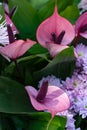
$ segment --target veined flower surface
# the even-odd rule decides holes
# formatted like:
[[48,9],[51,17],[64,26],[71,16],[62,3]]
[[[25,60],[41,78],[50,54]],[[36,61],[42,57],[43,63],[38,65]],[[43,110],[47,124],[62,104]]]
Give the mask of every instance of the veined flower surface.
[[87,12],[86,12],[80,16],[77,20],[75,26],[75,30],[76,36],[81,36],[85,38],[87,38]]
[[4,56],[14,60],[21,56],[30,48],[35,44],[36,44],[36,42],[29,39],[25,40],[27,41],[22,40],[18,40],[4,47],[1,47],[0,50],[0,54]]
[[45,48],[47,48],[49,52],[52,57],[56,56],[57,54],[69,46],[67,45],[70,44],[73,39],[74,39],[75,35],[74,27],[73,26],[68,20],[63,17],[62,17],[58,14],[57,7],[58,6],[55,6],[54,13],[51,15],[53,16],[51,16],[42,22],[39,26],[37,30],[37,33],[36,34],[38,42]]
[[[44,83],[44,86],[43,83],[41,87],[38,92],[34,87],[30,86],[26,86],[25,88],[30,98],[32,104],[35,109],[39,111],[44,111],[46,110],[50,112],[52,116],[52,118],[59,112],[63,111],[69,108],[70,104],[70,103],[69,99],[67,95],[63,90],[56,86],[51,86]],[[42,94],[46,93],[45,94],[45,95]]]

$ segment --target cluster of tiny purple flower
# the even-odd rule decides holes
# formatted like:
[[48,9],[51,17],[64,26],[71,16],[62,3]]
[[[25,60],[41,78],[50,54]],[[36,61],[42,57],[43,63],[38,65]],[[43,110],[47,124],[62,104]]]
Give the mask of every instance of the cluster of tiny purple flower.
[[48,83],[51,85],[55,85],[63,89],[68,94],[70,101],[70,107],[69,109],[62,112],[59,112],[58,115],[61,116],[66,116],[67,118],[66,129],[69,130],[80,130],[80,128],[75,128],[75,120],[74,118],[78,113],[82,118],[83,119],[87,117],[87,46],[85,46],[85,45],[81,43],[82,44],[78,44],[75,48],[76,53],[77,51],[78,56],[76,60],[76,64],[74,72],[71,78],[69,77],[67,77],[65,81],[60,80],[62,79],[56,78],[56,77],[52,75],[47,77],[44,77],[39,83],[39,88],[44,80],[48,80]]

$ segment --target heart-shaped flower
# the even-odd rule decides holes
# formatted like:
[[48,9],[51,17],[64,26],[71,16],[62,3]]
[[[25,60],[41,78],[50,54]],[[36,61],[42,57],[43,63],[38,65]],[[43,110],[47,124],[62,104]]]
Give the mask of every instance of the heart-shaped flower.
[[8,26],[8,23],[11,27],[14,34],[18,34],[20,32],[18,30],[11,19],[10,20],[9,16],[5,14],[6,23]]
[[25,40],[27,41],[21,40],[17,40],[14,42],[6,46],[0,48],[0,54],[4,56],[14,60],[23,55],[27,50],[33,46],[36,42],[29,39]]
[[59,112],[63,111],[69,108],[70,104],[70,101],[67,95],[63,90],[56,86],[49,86],[47,82],[48,81],[44,81],[39,91],[37,91],[34,87],[30,86],[26,86],[25,88],[30,98],[31,103],[35,109],[39,111],[43,111],[47,110],[48,111],[52,114],[52,118]]
[[75,26],[76,37],[77,36],[81,36],[85,38],[87,38],[87,12],[86,12],[80,16],[77,20]]
[[9,59],[15,60],[19,57],[21,56],[30,48],[35,44],[36,44],[36,42],[32,40],[28,39],[26,41],[19,39],[21,40],[15,40],[15,39],[12,28],[10,24],[8,24],[7,27],[8,34],[9,40],[9,44],[5,46],[1,46],[0,49],[0,54],[5,57],[9,62],[11,60]]
[[[55,9],[54,12],[52,16],[48,18],[40,24],[37,30],[37,33],[36,34],[38,42],[45,48],[47,48],[49,50],[48,48],[52,48],[50,47],[51,43],[53,43],[55,47],[56,44],[56,50],[57,50],[56,52],[58,53],[62,50],[68,47],[67,45],[74,39],[75,35],[75,33],[73,25],[66,19],[62,17],[58,14],[57,8],[55,5]],[[55,51],[55,49],[53,50]],[[63,49],[60,49],[61,48]]]

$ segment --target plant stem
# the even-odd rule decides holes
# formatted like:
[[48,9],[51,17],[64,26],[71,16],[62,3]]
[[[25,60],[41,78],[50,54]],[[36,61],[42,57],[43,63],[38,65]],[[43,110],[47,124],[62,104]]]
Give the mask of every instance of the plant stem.
[[57,6],[57,0],[55,0],[55,6]]
[[18,65],[16,58],[14,61],[16,68],[17,71],[20,77],[21,84],[22,83],[25,85],[24,79],[20,70],[19,63]]
[[53,119],[53,118],[52,116],[48,123],[46,129],[47,130],[49,129],[49,126],[51,122]]

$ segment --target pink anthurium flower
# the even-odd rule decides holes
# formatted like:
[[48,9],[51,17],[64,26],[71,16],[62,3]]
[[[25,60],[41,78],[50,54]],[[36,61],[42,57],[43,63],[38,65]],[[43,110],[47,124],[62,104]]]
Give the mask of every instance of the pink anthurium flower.
[[[73,26],[69,21],[62,17],[58,14],[57,8],[55,5],[55,9],[54,12],[52,16],[48,18],[40,24],[37,30],[37,33],[36,34],[38,42],[39,42],[43,47],[48,49],[49,48],[47,47],[52,48],[48,46],[52,45],[50,44],[53,43],[55,47],[56,44],[56,50],[59,49],[57,52],[59,53],[62,50],[68,47],[68,44],[74,39],[75,35],[74,27]],[[63,49],[60,49],[61,48]],[[55,52],[55,49],[54,50]]]
[[14,34],[18,34],[20,32],[18,30],[12,21],[9,17],[9,16],[5,14],[6,23],[8,26],[8,23],[11,27]]
[[4,0],[4,6],[5,14],[6,24],[8,25],[9,24],[12,28],[12,30],[14,34],[18,34],[19,33],[16,27],[12,21],[12,17],[16,9],[16,6],[13,6],[13,7],[10,11],[9,6],[9,0]]
[[63,111],[69,108],[70,104],[70,101],[67,95],[63,90],[56,86],[48,86],[48,82],[46,81],[44,81],[39,91],[37,91],[34,87],[30,86],[26,86],[25,88],[30,98],[31,102],[31,103],[36,110],[41,111],[47,110],[48,111],[52,114],[52,118],[59,112]]
[[36,42],[29,39],[25,40],[27,41],[22,40],[18,40],[6,46],[0,48],[0,54],[4,56],[5,57],[7,57],[14,60],[23,55],[27,50],[33,46]]
[[54,43],[49,43],[51,44],[47,43],[47,47],[49,52],[52,57],[54,57],[63,50],[67,48],[68,48],[68,46],[60,45],[55,44],[54,46]]
[[79,36],[77,37],[81,36],[85,38],[87,38],[87,12],[86,12],[80,16],[77,20],[76,22],[75,29],[76,36]]

